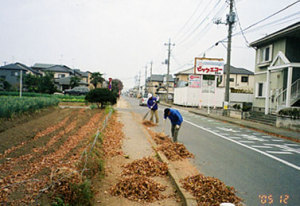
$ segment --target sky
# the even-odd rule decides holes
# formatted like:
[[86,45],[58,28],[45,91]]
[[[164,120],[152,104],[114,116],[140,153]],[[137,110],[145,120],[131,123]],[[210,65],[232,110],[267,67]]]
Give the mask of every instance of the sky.
[[[172,46],[170,65],[170,73],[173,74],[193,66],[193,58],[201,56],[205,53],[205,57],[222,58],[226,60],[226,40],[214,47],[216,42],[226,39],[228,28],[225,24],[216,25],[212,22],[217,19],[226,20],[226,15],[229,11],[228,1],[224,0],[0,0],[0,65],[18,62],[31,66],[36,63],[61,64],[84,71],[97,72],[103,73],[105,78],[119,78],[123,83],[125,88],[130,88],[137,84],[136,77],[141,73],[141,84],[145,83],[145,68],[147,68],[147,76],[150,76],[150,62],[153,61],[152,74],[166,74],[168,65],[162,64],[167,57],[168,51],[164,44],[171,40]],[[242,67],[254,72],[255,50],[247,46],[247,44],[294,23],[300,20],[300,0],[296,4],[274,16],[245,31],[243,35],[234,35],[232,42],[232,53],[231,64],[236,67]],[[295,2],[297,0],[235,0],[235,6],[234,10],[237,14],[238,20],[233,27],[233,34],[239,33],[243,29],[261,20]]]

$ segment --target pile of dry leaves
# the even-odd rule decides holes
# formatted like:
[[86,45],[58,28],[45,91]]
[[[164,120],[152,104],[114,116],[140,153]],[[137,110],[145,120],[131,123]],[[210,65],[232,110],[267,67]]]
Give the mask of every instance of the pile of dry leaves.
[[172,141],[169,136],[168,136],[163,133],[156,133],[154,134],[156,135],[152,136],[155,142],[160,145],[161,144],[168,143],[172,143]]
[[129,177],[124,178],[121,180],[114,186],[110,189],[110,193],[115,196],[122,196],[128,199],[140,202],[152,202],[165,198],[161,193],[161,191],[165,191],[166,187],[144,176],[138,175],[134,175]]
[[163,152],[166,157],[170,160],[175,161],[175,160],[179,160],[187,158],[193,158],[194,156],[193,154],[189,152],[183,144],[175,142],[176,143],[171,142],[169,143],[165,143],[159,146],[157,149]]
[[199,205],[203,205],[218,206],[221,204],[219,203],[230,202],[239,205],[240,202],[241,204],[242,199],[236,196],[235,193],[235,188],[226,186],[223,182],[216,178],[212,177],[206,177],[200,174],[198,175],[193,176],[185,177],[187,178],[181,180],[181,182],[186,190],[192,193],[196,198]]
[[157,125],[153,122],[148,120],[144,120],[143,123],[143,125],[150,127],[153,127]]
[[136,160],[124,166],[123,165],[124,169],[122,173],[123,176],[127,175],[131,175],[138,174],[136,175],[155,176],[162,176],[167,174],[168,170],[167,164],[159,161],[151,157],[145,157],[142,159]]
[[122,123],[118,122],[117,119],[116,115],[113,115],[106,128],[104,133],[104,137],[102,145],[104,153],[106,157],[112,157],[118,155],[122,155],[121,147],[122,143],[122,138],[123,140],[124,135],[122,131],[122,127],[123,127]]

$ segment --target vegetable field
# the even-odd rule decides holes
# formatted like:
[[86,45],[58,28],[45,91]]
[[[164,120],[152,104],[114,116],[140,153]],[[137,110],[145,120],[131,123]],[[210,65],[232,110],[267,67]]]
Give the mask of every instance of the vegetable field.
[[[89,164],[98,168],[98,164],[91,162],[84,164],[87,156],[83,155],[90,151],[91,143],[98,128],[103,125],[105,115],[104,110],[76,109],[57,109],[45,115],[35,117],[9,127],[0,132],[0,205],[50,205],[54,202],[67,201],[69,197],[79,205],[87,205],[86,194],[90,199],[90,194],[87,188],[89,184],[84,179],[81,174],[84,176],[92,172],[94,168],[89,167]],[[90,161],[95,153],[91,153],[88,159]],[[59,195],[64,194],[64,199]],[[98,141],[94,148],[97,148]],[[89,168],[84,171],[83,168]]]
[[7,96],[0,96],[0,118],[10,118],[15,115],[21,114],[25,112],[31,112],[50,106],[58,105],[59,101],[57,98],[41,97],[25,97],[19,98],[21,97]]
[[[30,92],[23,92],[22,95],[24,97],[43,97],[56,98],[61,102],[85,102],[85,96],[78,96],[66,95],[50,94],[46,94]],[[13,92],[1,91],[0,93],[0,97],[3,96],[19,96],[19,92]]]

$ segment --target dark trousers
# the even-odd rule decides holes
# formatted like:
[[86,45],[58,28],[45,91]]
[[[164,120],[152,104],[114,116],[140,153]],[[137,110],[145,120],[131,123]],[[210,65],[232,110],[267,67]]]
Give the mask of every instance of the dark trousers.
[[173,140],[173,142],[177,142],[178,133],[181,126],[180,125],[178,129],[176,129],[176,125],[173,125],[172,123],[171,132]]

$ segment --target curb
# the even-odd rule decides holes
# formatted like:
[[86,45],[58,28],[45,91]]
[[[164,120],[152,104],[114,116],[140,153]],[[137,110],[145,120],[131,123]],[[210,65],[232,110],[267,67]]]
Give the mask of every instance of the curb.
[[164,154],[158,151],[156,151],[156,153],[161,161],[168,164],[168,174],[180,195],[183,201],[183,204],[186,206],[196,206],[198,205],[195,197],[194,197],[183,188],[181,187],[180,180],[173,166],[169,162]]
[[143,129],[146,133],[147,138],[153,149],[157,155],[160,160],[168,165],[168,174],[176,188],[183,201],[183,204],[186,206],[196,206],[198,205],[195,197],[191,196],[193,195],[189,193],[181,186],[180,180],[173,166],[168,160],[164,154],[156,149],[158,147],[157,145],[152,138],[145,127],[143,125]]

